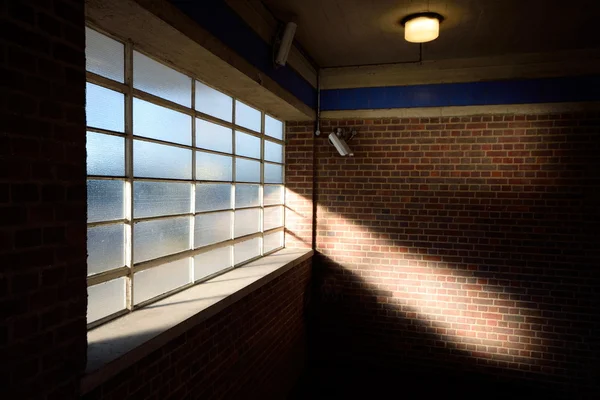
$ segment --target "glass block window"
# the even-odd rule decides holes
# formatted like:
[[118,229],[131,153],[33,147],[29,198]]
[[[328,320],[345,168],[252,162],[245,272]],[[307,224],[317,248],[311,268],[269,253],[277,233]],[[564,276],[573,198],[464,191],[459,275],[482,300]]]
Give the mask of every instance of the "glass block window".
[[91,28],[86,28],[86,48],[88,79],[86,97],[87,133],[88,249],[88,326],[93,327],[283,247],[284,161],[283,122],[178,70],[155,58]]

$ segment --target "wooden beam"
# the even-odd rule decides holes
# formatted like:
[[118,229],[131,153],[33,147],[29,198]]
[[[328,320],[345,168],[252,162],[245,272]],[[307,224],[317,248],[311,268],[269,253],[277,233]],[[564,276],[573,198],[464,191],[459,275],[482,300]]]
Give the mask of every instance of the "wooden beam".
[[600,73],[600,49],[592,49],[540,54],[541,53],[506,56],[428,61],[415,63],[329,68],[321,69],[321,81],[322,89],[393,86],[399,86],[423,84],[454,83],[514,79],[521,79],[596,74]]
[[315,111],[305,104],[219,41],[167,1],[163,0],[86,0],[86,18],[93,25],[124,39],[130,39],[137,48],[211,85],[278,118],[285,120],[315,120]]

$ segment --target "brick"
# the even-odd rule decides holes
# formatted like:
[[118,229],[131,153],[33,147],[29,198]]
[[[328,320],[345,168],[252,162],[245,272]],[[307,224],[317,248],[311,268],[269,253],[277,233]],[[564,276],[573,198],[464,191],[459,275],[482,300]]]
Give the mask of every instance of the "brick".
[[62,26],[61,22],[57,19],[51,16],[46,13],[39,13],[37,19],[38,17],[38,26],[42,31],[51,36],[55,37],[60,38],[62,31]]
[[31,359],[23,361],[18,363],[12,367],[11,376],[12,380],[27,380],[31,377],[37,375],[39,371],[39,360],[35,359]]
[[34,184],[17,184],[11,186],[12,201],[16,203],[34,202],[39,199],[39,193],[38,186]]
[[[274,398],[277,388],[285,374],[282,368],[289,364],[290,351],[302,342],[305,328],[303,295],[310,278],[311,260],[307,260],[289,270],[278,278],[168,343],[159,350],[147,356],[134,366],[122,372],[83,397],[84,400],[101,399],[145,398],[153,392],[159,398],[213,397],[219,393],[227,393],[227,398]],[[251,382],[254,389],[250,392],[246,384]]]
[[69,46],[65,45],[60,42],[56,42],[53,47],[53,55],[55,59],[63,62],[68,64],[79,65],[82,55],[80,51]]
[[35,22],[35,16],[34,9],[28,5],[21,2],[8,2],[8,14],[9,18],[24,24],[29,25],[33,25]]
[[7,226],[13,225],[24,224],[26,220],[26,214],[27,210],[23,207],[0,207],[0,225]]
[[40,103],[40,117],[56,120],[61,120],[63,116],[63,106],[53,101],[49,100],[45,100]]
[[[0,328],[3,361],[11,360],[9,372],[3,374],[2,386],[10,398],[48,398],[77,399],[86,356],[85,317],[85,263],[71,265],[69,259],[76,255],[85,260],[85,229],[78,232],[79,239],[69,241],[69,252],[65,251],[66,233],[66,220],[75,221],[85,227],[86,221],[85,203],[80,195],[69,204],[73,206],[67,216],[66,188],[85,186],[85,122],[82,116],[85,104],[84,3],[79,1],[28,0],[0,2],[0,36],[4,39],[0,45],[0,119],[2,123],[0,138],[0,250],[2,254],[2,271],[0,279],[0,308],[3,316]],[[71,170],[63,181],[57,181],[66,147],[80,142],[80,157],[74,157],[69,166]],[[72,124],[67,129],[60,125],[67,114]],[[64,357],[46,357],[49,351],[59,351]],[[79,32],[78,38],[63,38],[67,32]],[[70,277],[73,267],[81,271],[77,277]],[[63,61],[52,60],[53,49]],[[60,327],[69,327],[70,331],[62,331]],[[68,79],[64,71],[69,68]]]
[[42,244],[42,231],[39,229],[27,229],[23,230],[19,230],[15,232],[15,246],[17,249],[22,248],[36,247]]
[[54,8],[57,17],[61,18],[66,21],[77,21],[81,19],[83,15],[84,9],[82,2],[75,2],[60,0],[56,0],[54,3]]
[[42,55],[46,55],[50,53],[50,47],[51,49],[50,41],[41,33],[37,33],[22,27],[12,22],[6,21],[0,26],[0,32],[2,37],[11,37],[11,42],[30,51],[34,51]]
[[43,242],[45,245],[61,243],[64,243],[66,236],[64,227],[48,227],[43,229]]
[[[557,193],[580,193],[581,185],[589,185],[589,191],[598,191],[599,180],[568,174],[565,163],[542,151],[555,151],[568,142],[572,127],[588,125],[597,133],[600,123],[582,113],[573,113],[558,123],[558,116],[503,115],[454,117],[443,119],[402,119],[407,131],[392,141],[388,131],[397,128],[385,119],[375,119],[362,128],[350,121],[327,120],[329,125],[356,128],[360,131],[350,144],[356,155],[350,159],[339,157],[325,138],[315,138],[315,164],[303,163],[301,174],[292,164],[301,145],[290,141],[285,150],[292,204],[302,207],[300,179],[316,175],[316,249],[320,254],[314,265],[325,277],[315,282],[316,324],[312,349],[318,363],[335,366],[330,371],[350,365],[359,369],[366,363],[389,365],[391,370],[405,364],[409,370],[418,364],[452,373],[456,364],[466,369],[502,365],[502,370],[489,370],[490,376],[499,377],[517,373],[541,387],[556,381],[568,381],[571,376],[555,357],[567,355],[579,368],[600,358],[598,351],[587,353],[585,361],[571,349],[577,342],[591,340],[590,331],[574,334],[573,327],[585,325],[584,318],[599,324],[591,305],[574,314],[566,310],[571,300],[587,290],[598,291],[598,285],[568,270],[574,268],[588,276],[595,274],[591,266],[600,264],[596,237],[575,221],[596,219],[590,210]],[[575,170],[594,170],[586,151],[600,151],[598,138],[586,137],[567,151],[579,154],[566,163]],[[310,219],[301,222],[290,212],[287,240],[297,242],[300,235],[309,238]],[[541,358],[548,361],[548,370],[536,376]],[[599,390],[592,378],[577,387]],[[558,289],[549,282],[568,282],[574,286]],[[570,130],[546,129],[560,125]],[[440,348],[448,349],[448,353],[438,354]],[[562,340],[551,347],[550,340]],[[559,321],[556,307],[562,311]]]
[[[598,154],[598,114],[518,115],[328,120],[322,126],[356,127],[360,134],[350,143],[357,157],[340,159],[324,137],[313,139],[313,122],[287,122],[286,242],[289,247],[318,248],[314,278],[310,261],[294,267],[273,282],[198,325],[162,349],[109,380],[85,398],[249,398],[268,398],[292,344],[302,340],[308,319],[312,353],[318,360],[353,366],[378,362],[439,369],[493,371],[493,376],[523,379],[539,384],[558,382],[597,393],[590,367],[600,359],[591,334],[599,329],[592,298],[598,291],[595,266],[600,265],[594,223],[598,221],[593,193],[599,192],[594,154]],[[77,398],[85,361],[85,240],[84,1],[30,0],[22,2],[2,2],[0,58],[4,62],[1,70],[2,136],[0,155],[0,234],[3,270],[0,279],[0,308],[8,315],[0,323],[0,341],[9,356],[18,360],[4,382],[30,390],[39,389],[38,398]]]
[[11,47],[8,51],[8,61],[12,67],[21,71],[31,73],[35,73],[37,69],[36,64],[36,58],[34,54],[17,47]]
[[38,102],[36,98],[32,96],[26,95],[16,94],[11,95],[11,100],[8,104],[8,111],[20,115],[28,115],[26,116],[36,115],[38,111]]
[[52,184],[50,185],[46,185],[41,188],[41,197],[44,202],[51,202],[64,201],[66,197],[66,191],[64,186],[56,184]]
[[8,203],[10,199],[10,185],[5,183],[0,183],[0,204],[4,203]]
[[8,70],[4,68],[0,67],[0,87],[19,90],[24,86],[24,75],[22,72],[13,70]]
[[[61,82],[64,78],[65,72],[65,66],[61,63],[55,60],[43,58],[38,60],[38,67],[40,71],[44,71],[44,78],[50,80],[57,82]],[[61,107],[61,105],[52,99],[48,100],[57,107]]]

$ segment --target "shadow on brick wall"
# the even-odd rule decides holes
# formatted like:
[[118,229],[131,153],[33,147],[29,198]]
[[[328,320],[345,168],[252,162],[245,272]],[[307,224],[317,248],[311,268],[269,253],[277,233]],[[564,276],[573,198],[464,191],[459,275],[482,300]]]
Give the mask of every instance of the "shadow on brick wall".
[[377,398],[382,395],[391,398],[431,398],[439,396],[466,399],[533,399],[594,398],[592,392],[582,392],[581,387],[595,382],[582,382],[578,375],[581,371],[565,371],[562,377],[545,374],[544,361],[540,360],[539,371],[526,373],[520,370],[494,365],[493,356],[483,362],[468,351],[445,339],[443,334],[437,334],[435,322],[410,318],[419,309],[382,302],[382,298],[391,297],[391,292],[380,289],[328,258],[318,254],[314,258],[312,290],[307,308],[309,364],[291,399],[340,398]]
[[317,249],[323,253],[316,257],[310,321],[311,368],[299,388],[304,398],[387,395],[412,398],[447,394],[461,398],[598,398],[600,391],[600,269],[599,203],[600,199],[600,120],[597,113],[573,115],[509,116],[421,119],[403,121],[331,121],[323,127],[345,126],[361,132],[352,143],[355,158],[340,158],[324,139],[317,146],[317,195],[319,199]]

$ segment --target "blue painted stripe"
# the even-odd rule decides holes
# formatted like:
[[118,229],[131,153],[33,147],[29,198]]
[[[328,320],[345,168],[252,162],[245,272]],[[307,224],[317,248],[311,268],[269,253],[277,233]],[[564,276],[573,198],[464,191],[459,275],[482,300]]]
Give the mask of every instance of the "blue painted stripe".
[[277,68],[273,67],[272,46],[264,41],[251,27],[222,0],[171,0],[171,2],[201,26],[259,70],[265,74],[291,93],[309,107],[316,109],[316,89],[298,73],[288,66]]
[[361,88],[322,90],[321,95],[321,106],[323,111],[370,109],[461,106],[538,103],[593,101],[600,101],[600,76],[580,76],[576,77],[546,78],[538,79],[462,83]]

